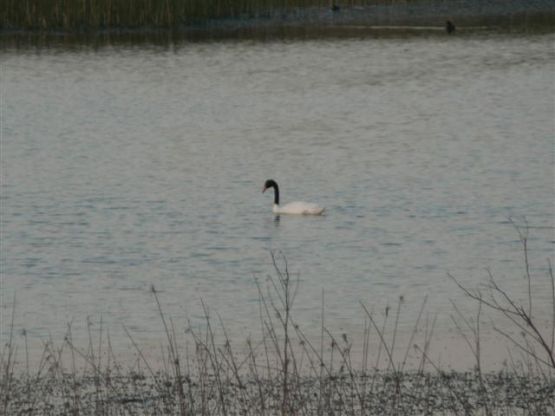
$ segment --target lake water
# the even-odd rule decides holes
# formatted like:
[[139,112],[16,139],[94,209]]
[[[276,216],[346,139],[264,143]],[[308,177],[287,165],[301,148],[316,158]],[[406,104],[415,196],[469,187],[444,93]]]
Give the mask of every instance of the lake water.
[[[426,311],[438,315],[438,332],[451,330],[451,300],[472,311],[473,307],[447,276],[449,272],[471,288],[486,280],[488,268],[517,299],[526,299],[523,258],[518,235],[508,218],[529,223],[530,259],[535,279],[537,314],[549,313],[550,287],[546,274],[548,257],[554,262],[554,96],[554,35],[517,36],[484,34],[451,37],[431,36],[267,42],[245,41],[185,43],[172,46],[117,46],[99,48],[8,49],[0,51],[2,122],[2,335],[6,337],[14,294],[16,298],[16,329],[25,328],[30,339],[43,340],[49,336],[61,342],[69,322],[73,322],[73,338],[85,338],[87,317],[109,330],[115,350],[128,347],[122,323],[142,341],[158,343],[163,333],[150,287],[155,285],[166,313],[181,328],[202,320],[201,300],[224,321],[231,339],[242,341],[259,329],[257,280],[273,274],[270,252],[277,250],[286,256],[291,272],[302,280],[295,302],[297,320],[307,332],[319,332],[323,292],[326,324],[334,333],[359,333],[364,316],[359,301],[378,312],[404,298],[401,328],[411,328],[424,296],[429,295]],[[271,195],[260,193],[268,177],[280,183],[282,202],[305,200],[326,206],[325,217],[273,217]]]

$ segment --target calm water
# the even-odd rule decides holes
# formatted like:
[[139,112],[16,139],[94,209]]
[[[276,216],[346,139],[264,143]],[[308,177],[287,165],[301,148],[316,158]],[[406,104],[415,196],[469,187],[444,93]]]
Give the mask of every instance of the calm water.
[[[449,327],[450,298],[463,305],[467,302],[447,276],[448,271],[472,287],[485,280],[487,267],[520,299],[526,294],[519,238],[508,217],[530,224],[530,254],[540,289],[549,287],[545,275],[547,259],[554,255],[554,35],[523,37],[479,35],[460,38],[433,37],[279,42],[241,42],[186,44],[173,48],[141,47],[108,47],[98,51],[58,49],[1,52],[2,128],[2,310],[8,312],[16,294],[16,327],[25,328],[34,340],[51,335],[61,341],[67,323],[73,321],[74,338],[84,334],[87,316],[110,330],[113,345],[129,345],[121,330],[123,322],[139,339],[159,341],[161,327],[149,286],[156,285],[166,312],[183,328],[188,317],[195,323],[202,314],[200,299],[221,315],[232,338],[242,340],[259,326],[255,277],[263,281],[272,271],[270,251],[281,250],[287,257],[290,269],[301,277],[296,316],[305,329],[319,331],[322,295],[325,291],[326,321],[332,331],[359,331],[363,315],[358,301],[379,310],[405,296],[404,324],[411,326],[422,299],[429,294],[428,311],[439,314],[439,329]],[[307,200],[327,207],[325,217],[273,217],[271,195],[261,193],[263,182],[270,177],[279,181],[283,201]],[[538,292],[538,309],[549,296]]]

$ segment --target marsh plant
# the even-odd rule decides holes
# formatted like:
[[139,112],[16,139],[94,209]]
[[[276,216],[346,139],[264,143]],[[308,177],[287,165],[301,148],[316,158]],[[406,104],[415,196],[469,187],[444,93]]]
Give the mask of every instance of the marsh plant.
[[[454,282],[477,304],[474,316],[468,317],[454,304],[453,322],[477,363],[471,372],[445,371],[430,353],[436,319],[425,312],[427,299],[423,299],[408,338],[401,343],[398,329],[406,300],[400,296],[396,305],[377,311],[361,302],[362,330],[357,337],[342,333],[337,334],[325,324],[325,304],[323,295],[319,338],[309,337],[295,317],[295,300],[301,285],[297,274],[291,272],[285,256],[272,252],[273,273],[265,279],[257,280],[260,334],[256,340],[250,337],[241,343],[229,337],[223,320],[202,303],[204,325],[178,324],[164,312],[162,299],[154,286],[151,291],[165,337],[158,364],[153,363],[127,327],[122,327],[136,358],[133,364],[118,362],[112,348],[111,335],[97,322],[95,331],[91,331],[92,322],[88,322],[89,333],[86,345],[75,345],[70,324],[63,340],[47,340],[39,364],[30,366],[26,332],[15,333],[13,313],[9,335],[3,343],[0,359],[0,414],[9,415],[352,415],[552,415],[555,411],[555,366],[553,354],[555,323],[555,286],[551,265],[545,277],[550,283],[553,314],[547,326],[541,325],[534,314],[533,287],[536,281],[529,266],[527,228],[517,228],[523,248],[528,304],[520,304],[490,276],[483,289],[467,289],[452,275]],[[494,324],[494,328],[516,352],[510,363],[496,373],[482,371],[487,367],[481,356],[481,317],[487,309],[497,312],[520,332],[520,339]]]
[[[246,17],[264,17],[276,10],[290,10],[306,7],[330,7],[330,0],[3,0],[0,4],[0,25],[5,28],[70,30],[81,29],[132,28],[172,28],[199,20],[223,18]],[[369,4],[367,0],[350,1],[348,2],[350,6]]]

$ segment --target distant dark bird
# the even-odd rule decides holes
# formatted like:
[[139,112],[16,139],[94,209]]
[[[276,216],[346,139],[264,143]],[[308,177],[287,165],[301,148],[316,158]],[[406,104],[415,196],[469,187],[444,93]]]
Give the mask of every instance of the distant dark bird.
[[333,12],[337,12],[341,9],[340,8],[337,4],[333,3],[332,2],[331,9]]
[[448,34],[452,34],[456,29],[455,25],[449,20],[447,20],[445,24],[445,29]]

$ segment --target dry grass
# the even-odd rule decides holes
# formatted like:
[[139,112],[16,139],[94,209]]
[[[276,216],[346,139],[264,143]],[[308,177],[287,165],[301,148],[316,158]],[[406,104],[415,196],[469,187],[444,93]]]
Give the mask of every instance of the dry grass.
[[[123,328],[138,360],[132,365],[118,363],[113,352],[109,333],[99,324],[94,336],[90,330],[86,346],[75,346],[69,324],[64,341],[46,341],[40,364],[30,367],[28,352],[21,353],[14,334],[13,313],[9,335],[0,354],[0,414],[55,415],[397,415],[551,415],[555,412],[555,385],[553,355],[555,312],[549,328],[542,328],[536,323],[531,295],[527,306],[521,306],[492,280],[488,284],[493,298],[465,288],[453,278],[464,292],[478,303],[475,318],[467,318],[454,304],[453,322],[475,358],[475,370],[465,373],[447,372],[428,354],[436,320],[425,313],[426,298],[422,303],[406,346],[399,346],[398,325],[403,313],[404,299],[400,298],[395,308],[386,308],[383,313],[376,313],[361,304],[365,320],[362,330],[360,352],[355,354],[353,342],[348,334],[335,334],[325,325],[323,300],[320,339],[316,342],[309,338],[295,319],[294,309],[299,280],[290,273],[285,256],[272,254],[275,273],[265,281],[258,283],[261,334],[259,340],[247,339],[241,345],[234,345],[221,318],[214,318],[206,305],[202,304],[205,323],[200,330],[187,323],[185,344],[178,335],[184,330],[165,314],[156,288],[151,290],[165,335],[161,366],[152,365],[129,329]],[[504,337],[522,354],[499,373],[485,373],[480,351],[480,317],[485,307],[499,311],[523,333],[524,342],[511,336]],[[527,235],[519,227],[530,293],[535,281],[531,274],[527,254]],[[555,284],[550,267],[548,277],[553,290]],[[24,346],[27,351],[27,337],[23,332]],[[551,298],[555,309],[555,291]]]
[[[330,0],[3,0],[0,7],[1,25],[6,28],[76,30],[116,28],[172,28],[198,20],[237,17],[266,16],[273,10],[284,10],[302,7],[329,7]],[[348,3],[364,4],[369,2],[362,0]]]
[[[0,5],[0,30],[78,33],[88,33],[128,31],[166,31],[175,32],[220,19],[237,19],[245,21],[274,19],[273,26],[283,26],[283,20],[295,20],[302,26],[329,26],[329,19],[340,25],[381,25],[420,26],[424,23],[441,29],[445,21],[444,3],[440,0],[1,0]],[[508,3],[506,8],[486,14],[479,0],[467,3],[454,2],[453,18],[463,26],[523,27],[527,30],[552,30],[555,14],[546,4],[540,11],[534,6],[526,8],[520,3],[515,5]],[[424,6],[426,18],[415,16],[410,3]],[[303,20],[303,12],[319,10]],[[365,13],[360,8],[377,7],[382,7]],[[332,12],[332,5],[339,5],[341,11]]]

